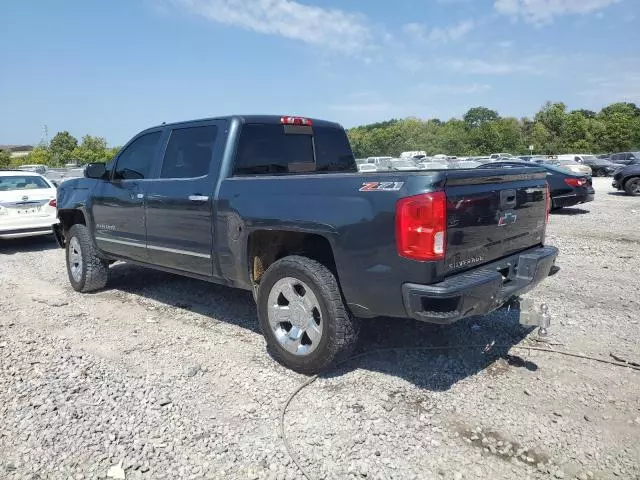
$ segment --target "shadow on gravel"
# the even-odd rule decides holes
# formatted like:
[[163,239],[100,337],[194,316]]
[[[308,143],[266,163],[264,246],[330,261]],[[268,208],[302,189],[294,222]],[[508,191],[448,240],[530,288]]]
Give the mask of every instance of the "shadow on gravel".
[[[402,378],[421,388],[433,391],[446,391],[459,381],[483,371],[487,374],[494,376],[507,373],[511,368],[524,368],[530,371],[537,371],[537,365],[516,355],[508,355],[508,348],[519,343],[534,329],[519,325],[519,311],[502,309],[486,316],[469,318],[447,326],[430,325],[411,320],[389,319],[363,320],[360,340],[356,354],[371,353],[350,361],[333,371],[322,374],[324,378],[341,376],[352,370],[361,369],[375,371]],[[473,345],[485,345],[493,343],[507,347],[495,346],[484,352],[482,347],[439,350],[418,350],[422,347]],[[404,347],[401,349],[383,351],[394,347]]]
[[11,255],[23,252],[36,252],[54,249],[58,249],[59,247],[52,234],[43,236],[28,237],[12,239],[0,239],[0,255]]
[[609,195],[623,197],[627,196],[632,197],[629,195],[625,193],[627,192],[621,191],[610,191],[606,193]]
[[[533,372],[538,368],[535,364],[516,355],[509,355],[506,347],[494,347],[483,353],[483,348],[422,351],[415,349],[421,347],[494,344],[511,346],[520,343],[533,329],[519,325],[519,311],[502,309],[484,317],[476,317],[464,320],[448,326],[437,326],[404,319],[384,319],[362,320],[361,336],[355,355],[372,352],[321,375],[326,378],[339,376],[356,369],[365,369],[403,378],[421,388],[438,391],[446,390],[459,381],[484,370],[490,375],[502,375],[512,368],[525,368]],[[239,326],[260,335],[255,305],[251,293],[119,262],[111,267],[108,289],[133,294],[165,304],[168,308],[178,308],[192,311],[210,318],[213,323],[220,321]],[[377,352],[373,351],[401,346],[408,349]]]
[[252,295],[250,292],[218,285],[204,281],[180,276],[124,263],[119,263],[111,266],[107,290],[114,290],[138,295],[164,304],[170,307],[186,310],[211,318],[212,322],[223,322],[236,325],[261,335],[258,325],[256,310]]
[[580,208],[570,207],[566,207],[561,209],[551,211],[551,214],[555,215],[566,216],[580,215],[590,213],[590,212],[591,211]]

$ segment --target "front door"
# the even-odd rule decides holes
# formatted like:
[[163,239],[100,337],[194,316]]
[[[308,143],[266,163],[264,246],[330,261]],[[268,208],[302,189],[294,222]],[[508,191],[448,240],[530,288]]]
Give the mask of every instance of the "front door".
[[101,180],[95,190],[90,208],[94,224],[96,245],[103,251],[124,258],[147,262],[145,217],[143,185],[152,175],[162,138],[162,129],[145,133],[133,139],[119,154],[106,180]]
[[196,124],[172,127],[158,178],[145,183],[147,245],[151,263],[183,271],[206,276],[216,276],[212,258],[213,235],[214,197],[221,161],[225,121],[204,121]]

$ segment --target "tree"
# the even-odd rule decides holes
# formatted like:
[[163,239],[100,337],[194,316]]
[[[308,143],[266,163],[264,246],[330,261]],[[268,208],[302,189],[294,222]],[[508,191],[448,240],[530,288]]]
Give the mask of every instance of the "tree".
[[7,150],[0,150],[0,168],[6,168],[10,166],[11,160],[11,153]]
[[63,165],[72,159],[71,155],[73,151],[78,145],[78,140],[67,131],[63,131],[57,133],[50,142],[49,148],[54,162],[59,165]]
[[50,151],[45,145],[39,145],[33,149],[26,157],[22,157],[20,164],[34,164],[49,165],[51,164],[52,156]]
[[500,118],[497,112],[493,110],[489,109],[485,107],[473,107],[464,115],[463,119],[468,128],[470,129],[479,127],[488,122],[496,121]]

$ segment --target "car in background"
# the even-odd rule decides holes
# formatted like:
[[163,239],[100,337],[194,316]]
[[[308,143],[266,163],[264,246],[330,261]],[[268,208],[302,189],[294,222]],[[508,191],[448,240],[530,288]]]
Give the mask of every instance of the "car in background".
[[601,176],[610,176],[614,174],[619,168],[620,170],[620,165],[612,163],[612,162],[606,159],[597,158],[596,156],[592,155],[576,155],[575,158],[576,162],[586,165],[590,167],[592,171],[592,175],[596,177]]
[[616,172],[613,178],[613,187],[619,190],[624,190],[628,195],[635,196],[640,196],[640,164],[632,164],[634,165],[627,166]]
[[512,154],[508,153],[495,153],[490,155],[490,158],[494,160],[504,158],[515,158]]
[[614,153],[609,156],[609,160],[614,163],[622,165],[631,165],[640,164],[640,152],[636,151],[637,152],[626,152]]
[[22,165],[15,168],[18,170],[23,171],[34,172],[42,175],[46,174],[48,169],[45,165],[37,164],[28,164],[26,165]]
[[367,163],[361,163],[363,164],[358,164],[358,171],[363,173],[368,172],[377,172],[378,170],[375,164]]
[[592,175],[592,171],[590,167],[579,163],[575,161],[572,157],[570,158],[560,158],[563,156],[558,156],[558,158],[546,159],[544,163],[557,166],[565,169],[572,172],[582,174],[588,175]]
[[424,164],[416,164],[416,162],[410,159],[392,159],[390,169],[397,171],[411,171],[422,170],[427,169],[421,165]]
[[392,157],[379,156],[381,157],[369,157],[366,159],[366,163],[375,165],[378,171],[390,170],[391,166],[391,160],[394,158]]
[[38,173],[19,170],[1,170],[0,175],[0,239],[16,238],[52,234],[54,225],[58,223],[56,204],[57,188],[47,179]]
[[565,207],[569,207],[584,203],[593,201],[595,193],[592,184],[591,177],[583,174],[573,173],[555,165],[545,163],[537,164],[529,162],[514,160],[513,161],[505,160],[481,165],[476,168],[520,168],[525,167],[546,169],[547,175],[547,180],[551,197],[551,210],[558,210]]

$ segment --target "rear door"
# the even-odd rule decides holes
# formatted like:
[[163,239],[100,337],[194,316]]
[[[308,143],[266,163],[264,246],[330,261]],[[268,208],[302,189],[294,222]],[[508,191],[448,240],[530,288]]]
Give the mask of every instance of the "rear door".
[[174,269],[206,276],[216,276],[212,260],[212,250],[214,235],[214,199],[224,147],[226,122],[221,120],[207,121],[172,127],[158,177],[145,183],[145,199],[147,244],[151,263]]
[[445,188],[447,199],[447,243],[445,273],[459,271],[480,265],[543,243],[546,224],[546,172],[532,166],[528,168],[496,169],[483,169],[448,172]]
[[163,137],[162,129],[143,132],[123,148],[116,159],[109,179],[100,181],[92,194],[91,212],[94,224],[96,243],[100,249],[119,257],[142,261],[147,261],[145,219],[143,186],[153,175]]

